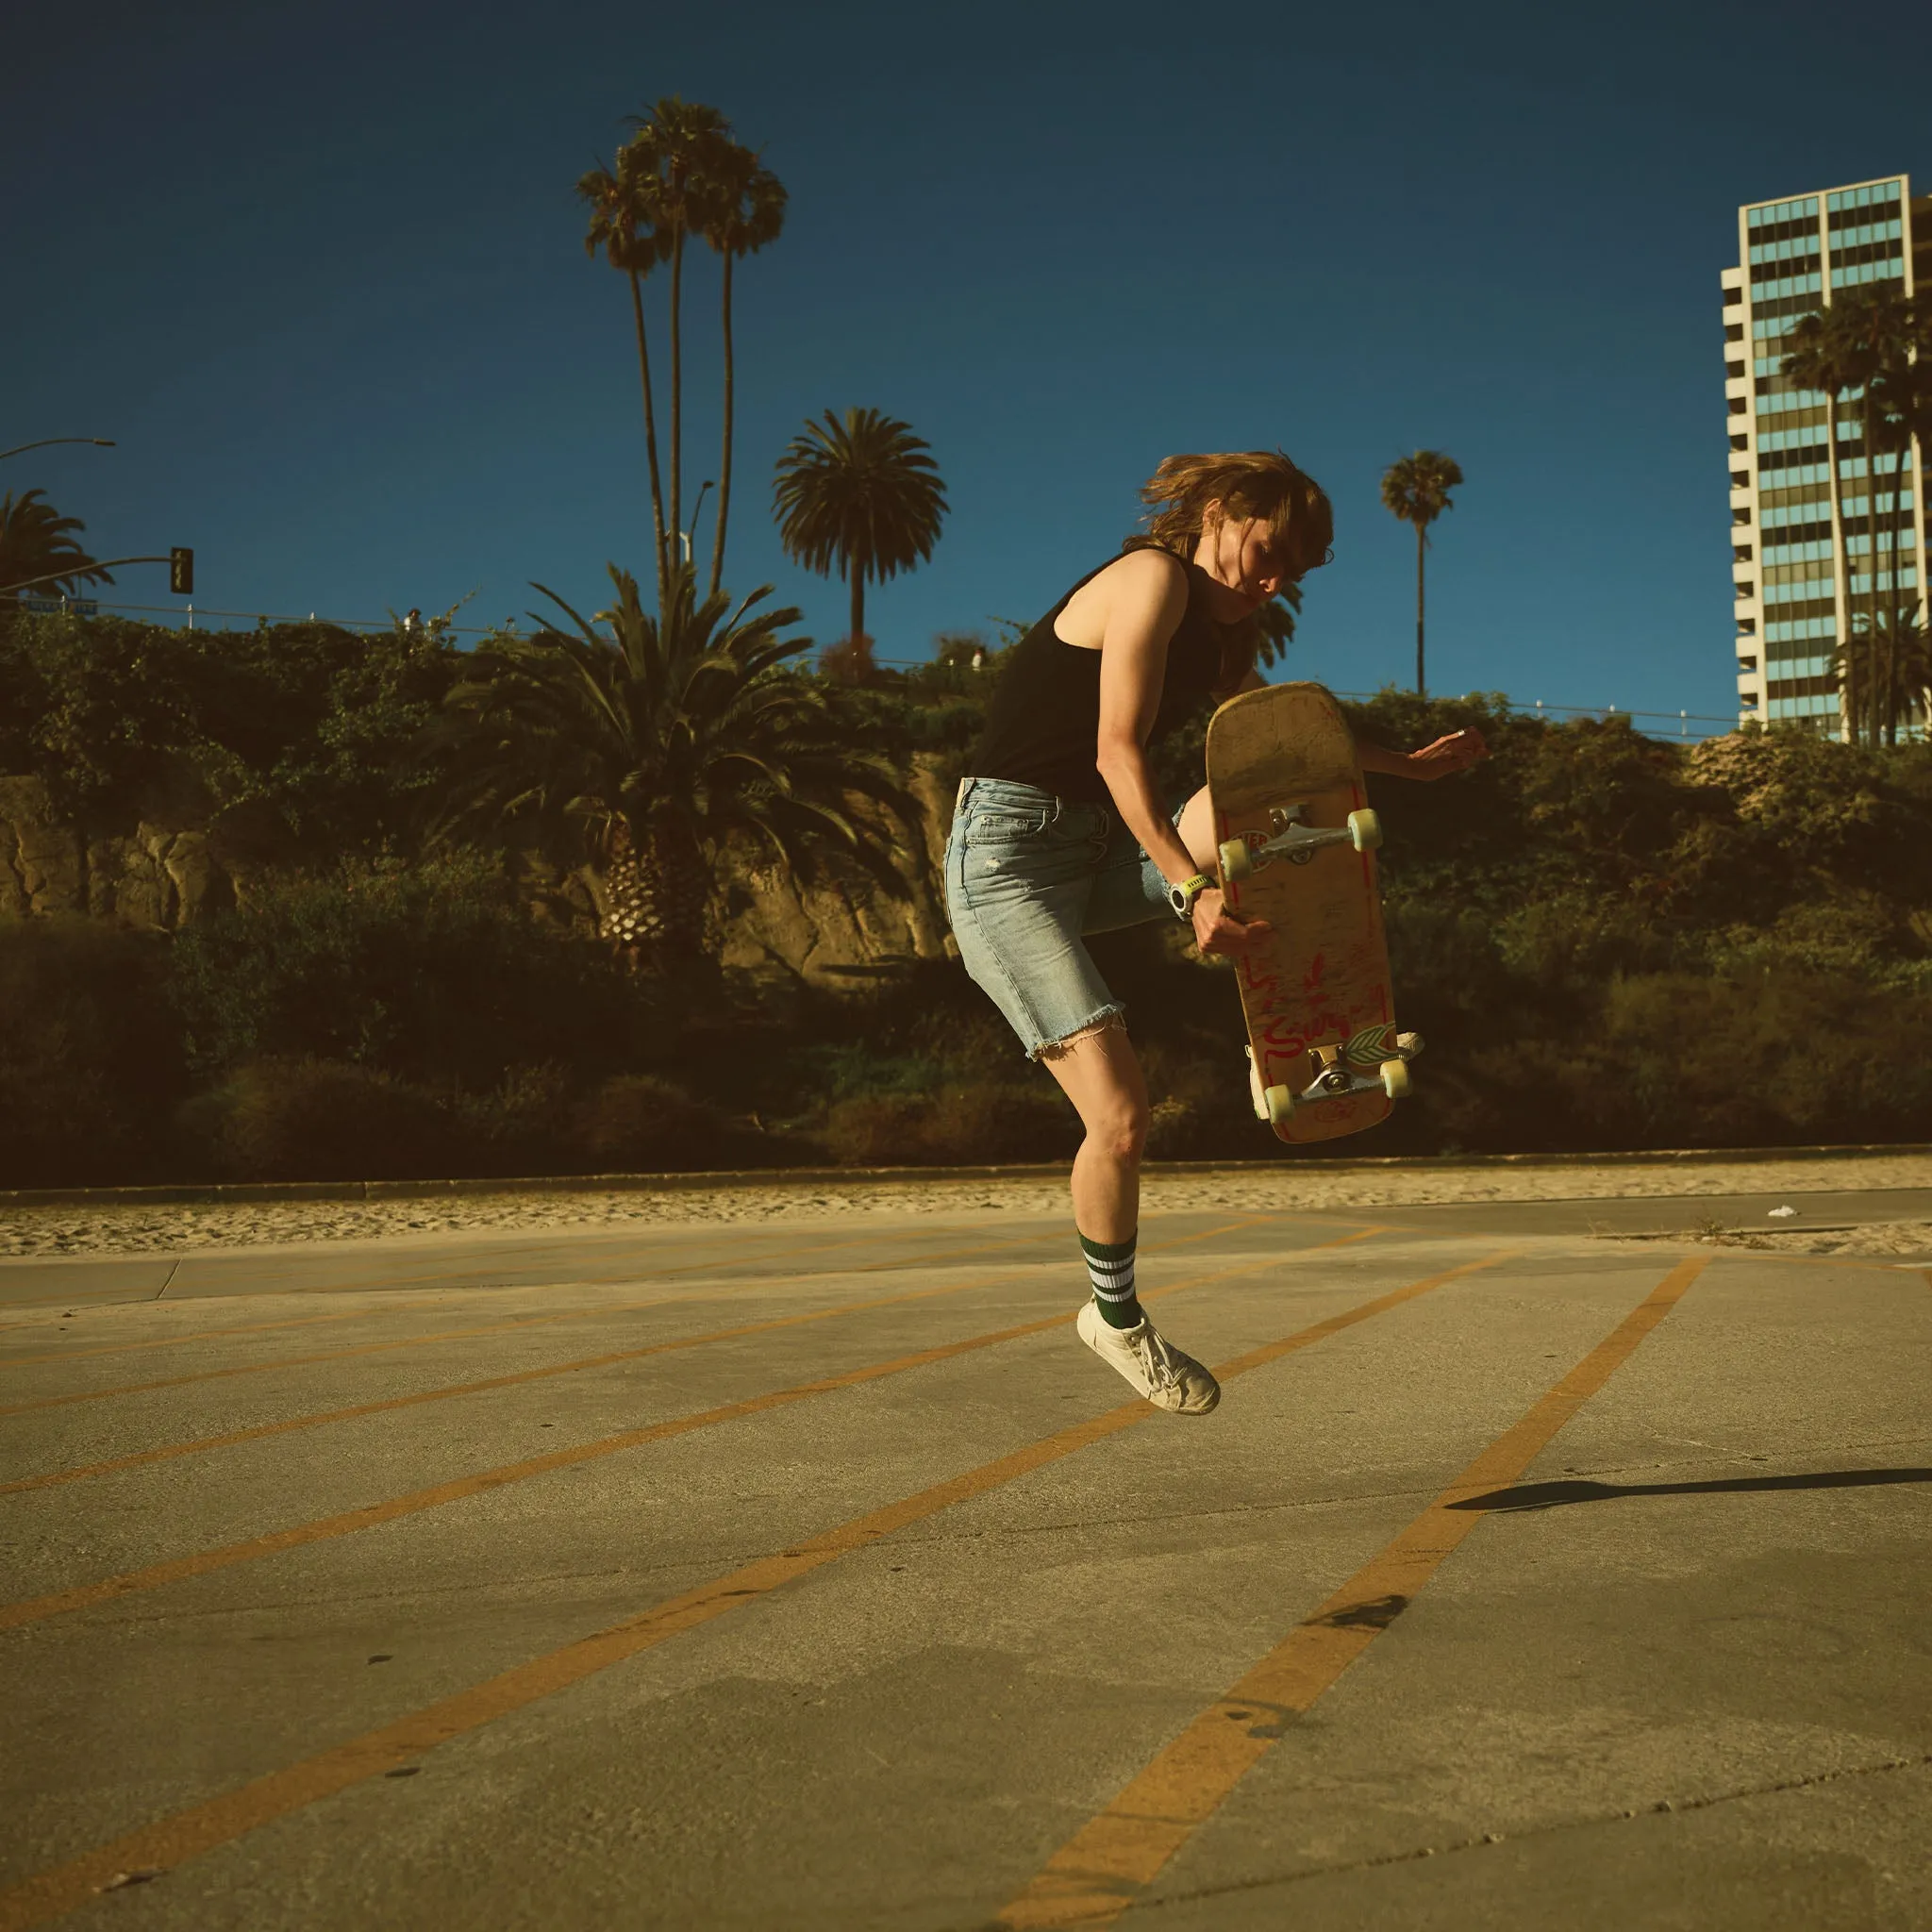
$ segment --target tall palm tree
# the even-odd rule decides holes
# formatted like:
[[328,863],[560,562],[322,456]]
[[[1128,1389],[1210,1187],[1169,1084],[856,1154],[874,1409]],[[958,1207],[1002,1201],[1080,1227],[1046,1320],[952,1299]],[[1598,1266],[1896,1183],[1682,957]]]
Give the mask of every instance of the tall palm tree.
[[1448,491],[1465,482],[1462,471],[1453,458],[1439,451],[1419,450],[1389,466],[1381,481],[1381,502],[1395,517],[1414,526],[1417,540],[1417,655],[1416,688],[1418,696],[1425,696],[1424,652],[1424,561],[1428,527],[1441,514],[1454,507]]
[[1844,523],[1840,430],[1841,396],[1857,399],[1860,434],[1865,444],[1868,568],[1871,576],[1866,632],[1868,646],[1862,653],[1850,649],[1850,639],[1841,641],[1839,655],[1844,684],[1844,705],[1850,736],[1856,741],[1868,715],[1874,741],[1878,734],[1872,659],[1877,628],[1877,579],[1875,543],[1875,451],[1866,407],[1867,385],[1875,371],[1864,318],[1857,291],[1840,294],[1829,307],[1802,317],[1790,337],[1792,346],[1780,366],[1784,377],[1826,395],[1829,445],[1828,474],[1835,552],[1846,559],[1847,631],[1851,629],[1852,574]]
[[838,730],[823,690],[785,668],[810,641],[779,635],[800,616],[795,608],[755,609],[771,592],[763,587],[735,608],[720,593],[696,601],[694,567],[674,561],[669,603],[656,618],[644,612],[633,575],[610,565],[617,601],[589,621],[544,586],[535,586],[571,619],[569,630],[540,617],[535,636],[495,636],[477,647],[446,699],[446,726],[459,750],[441,829],[448,833],[479,820],[574,834],[581,851],[608,866],[605,934],[621,946],[647,949],[666,967],[690,967],[703,956],[705,915],[718,847],[734,836],[758,840],[784,867],[807,876],[827,850],[851,855],[890,890],[903,890],[883,812],[913,825],[919,809],[881,756],[852,745]]
[[853,408],[841,419],[826,409],[823,425],[808,422],[804,434],[794,439],[776,466],[774,508],[786,555],[808,569],[829,576],[836,568],[850,587],[850,638],[863,636],[864,586],[869,577],[881,582],[930,557],[947,508],[943,487],[925,442],[908,425],[873,409]]
[[716,533],[710,566],[709,588],[714,594],[719,590],[723,572],[731,489],[734,408],[734,365],[732,318],[734,259],[758,251],[777,238],[782,229],[788,192],[752,151],[731,142],[719,153],[703,198],[700,225],[705,239],[722,257],[723,400],[723,442]]
[[1874,745],[1882,740],[1890,681],[1880,635],[1882,596],[1878,532],[1880,507],[1880,468],[1887,441],[1874,387],[1895,345],[1902,351],[1906,331],[1903,297],[1887,282],[1844,291],[1836,296],[1832,306],[1850,350],[1863,448],[1866,513],[1867,634],[1871,641],[1871,737]]
[[56,580],[59,588],[72,596],[83,583],[113,583],[111,572],[102,567],[69,533],[86,528],[82,519],[60,515],[45,498],[42,489],[30,489],[17,499],[9,492],[0,499],[0,586],[25,583],[53,577],[55,572],[68,573]]
[[591,210],[585,242],[586,252],[593,257],[602,249],[610,264],[628,275],[640,363],[653,519],[653,552],[660,608],[668,591],[665,508],[660,474],[646,328],[641,294],[641,280],[670,252],[671,237],[658,222],[658,212],[644,182],[600,165],[580,178],[575,190]]
[[704,207],[714,196],[709,178],[732,147],[729,125],[717,108],[674,96],[660,99],[645,116],[630,118],[637,132],[618,153],[618,174],[655,211],[667,242],[671,266],[670,299],[671,403],[669,463],[670,525],[674,542],[682,531],[681,460],[681,293],[685,245]]
[[1873,346],[1877,365],[1867,386],[1868,470],[1884,457],[1892,478],[1890,508],[1884,518],[1887,550],[1881,725],[1887,743],[1896,743],[1900,712],[1918,692],[1904,677],[1901,651],[1915,629],[1918,600],[1906,598],[1899,581],[1899,537],[1904,493],[1912,487],[1915,444],[1921,455],[1932,442],[1932,303],[1922,296],[1914,302],[1888,290],[1889,298],[1875,311]]
[[1300,582],[1290,582],[1284,586],[1276,597],[1265,602],[1256,616],[1262,638],[1257,655],[1257,665],[1270,668],[1283,656],[1294,637],[1303,599],[1303,591]]

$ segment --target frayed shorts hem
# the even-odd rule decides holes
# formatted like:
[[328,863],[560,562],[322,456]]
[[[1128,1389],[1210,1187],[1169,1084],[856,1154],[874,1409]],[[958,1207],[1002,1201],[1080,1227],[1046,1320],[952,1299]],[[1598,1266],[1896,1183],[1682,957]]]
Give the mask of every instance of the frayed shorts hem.
[[1086,1033],[1122,1022],[1125,1008],[1107,984],[1087,948],[1085,937],[1170,916],[1164,878],[1108,806],[1065,801],[1045,791],[1012,781],[967,777],[962,781],[946,856],[946,907],[965,970],[1000,1008],[1028,1058],[1037,1061]]
[[1058,1058],[1083,1040],[1095,1036],[1112,1027],[1125,1028],[1125,1006],[1116,1002],[1102,1008],[1091,1018],[1057,1040],[1044,1041],[1028,1048],[1028,1057],[1037,1062]]

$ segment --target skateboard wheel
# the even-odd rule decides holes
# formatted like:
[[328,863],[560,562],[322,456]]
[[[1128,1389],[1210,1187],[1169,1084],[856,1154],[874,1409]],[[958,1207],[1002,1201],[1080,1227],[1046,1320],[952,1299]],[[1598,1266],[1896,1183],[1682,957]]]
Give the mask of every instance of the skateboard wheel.
[[1411,1090],[1411,1080],[1407,1063],[1400,1058],[1382,1062],[1379,1072],[1384,1090],[1391,1101],[1407,1097]]
[[1252,1106],[1257,1120],[1268,1121],[1270,1117],[1265,1096],[1261,1083],[1259,1070],[1255,1058],[1253,1048],[1249,1046],[1246,1050],[1248,1064],[1248,1076]]
[[1252,872],[1252,858],[1249,847],[1244,841],[1236,839],[1222,843],[1219,849],[1220,863],[1224,879],[1238,882],[1248,878]]
[[1360,853],[1378,849],[1384,841],[1378,816],[1373,808],[1362,808],[1349,812],[1347,823],[1355,848]]
[[1292,1090],[1284,1084],[1268,1087],[1264,1095],[1268,1118],[1272,1125],[1280,1125],[1291,1118],[1295,1106],[1295,1096]]

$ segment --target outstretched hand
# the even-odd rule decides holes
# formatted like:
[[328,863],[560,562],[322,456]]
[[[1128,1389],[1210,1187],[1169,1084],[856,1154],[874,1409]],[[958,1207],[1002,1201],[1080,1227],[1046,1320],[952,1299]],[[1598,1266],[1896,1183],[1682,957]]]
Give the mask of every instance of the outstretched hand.
[[1405,760],[1405,774],[1419,780],[1430,781],[1467,771],[1490,753],[1479,729],[1467,727],[1409,754]]
[[1273,930],[1266,920],[1239,921],[1227,914],[1223,891],[1216,886],[1204,889],[1193,902],[1191,917],[1197,943],[1203,953],[1237,954],[1255,944]]

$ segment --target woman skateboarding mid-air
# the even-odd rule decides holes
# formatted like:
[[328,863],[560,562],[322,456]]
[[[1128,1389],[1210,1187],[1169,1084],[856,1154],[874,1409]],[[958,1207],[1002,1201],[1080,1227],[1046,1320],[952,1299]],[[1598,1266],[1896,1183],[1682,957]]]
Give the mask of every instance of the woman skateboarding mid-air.
[[[1123,1015],[1089,954],[1083,937],[1174,915],[1189,923],[1203,952],[1239,954],[1266,926],[1231,918],[1214,878],[1216,838],[1207,790],[1197,790],[1171,820],[1156,789],[1147,749],[1204,705],[1259,688],[1257,611],[1283,588],[1329,559],[1333,512],[1324,491],[1281,453],[1253,452],[1168,457],[1142,489],[1148,533],[1128,539],[1121,555],[1084,575],[1015,647],[961,782],[946,856],[947,908],[965,967],[1070,1098],[1086,1130],[1071,1176],[1075,1225],[1093,1291],[1075,1323],[1081,1340],[1158,1407],[1192,1415],[1214,1408],[1220,1389],[1208,1369],[1166,1342],[1141,1309],[1134,1291],[1140,1167],[1150,1114],[1146,1087]],[[1480,735],[1470,729],[1405,756],[1357,741],[1363,771],[1425,780],[1464,771],[1485,754]]]

